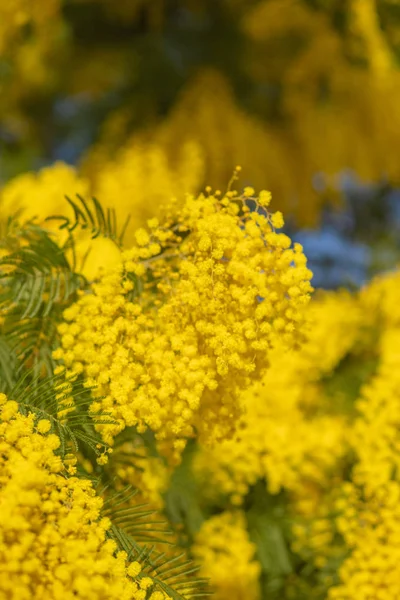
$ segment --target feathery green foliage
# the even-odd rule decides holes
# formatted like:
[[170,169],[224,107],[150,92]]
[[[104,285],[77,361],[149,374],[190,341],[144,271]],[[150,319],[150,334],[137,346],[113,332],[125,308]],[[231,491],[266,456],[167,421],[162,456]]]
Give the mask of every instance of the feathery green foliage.
[[[17,362],[16,372],[19,376],[24,368],[32,369],[36,377],[52,375],[55,365],[52,355],[57,339],[57,324],[61,321],[63,310],[76,299],[78,290],[86,288],[87,283],[84,277],[75,271],[66,254],[73,244],[72,238],[65,245],[59,246],[48,231],[33,222],[27,222],[20,226],[15,222],[10,222],[5,236],[0,239],[0,246],[6,254],[0,260],[0,316],[3,320],[2,333],[6,346]],[[0,378],[11,383],[15,361],[5,361],[0,359]]]
[[81,380],[66,381],[60,376],[39,379],[34,376],[31,371],[26,371],[13,387],[8,394],[10,398],[18,402],[22,414],[34,413],[41,419],[48,419],[51,423],[53,432],[57,434],[61,442],[60,453],[63,457],[71,446],[78,453],[82,445],[86,445],[98,456],[100,448],[104,450],[107,446],[95,429],[96,424],[106,425],[115,423],[107,414],[95,414],[89,410],[92,401],[91,390],[83,386]]
[[61,215],[48,217],[46,221],[52,221],[56,220],[61,221],[60,230],[66,229],[70,233],[79,228],[89,231],[92,239],[94,239],[100,236],[111,239],[120,247],[122,247],[124,235],[130,219],[129,215],[119,233],[118,232],[116,214],[114,209],[107,208],[105,211],[99,201],[93,196],[89,202],[77,193],[75,201],[65,195],[66,200],[73,210],[74,216],[73,218]]

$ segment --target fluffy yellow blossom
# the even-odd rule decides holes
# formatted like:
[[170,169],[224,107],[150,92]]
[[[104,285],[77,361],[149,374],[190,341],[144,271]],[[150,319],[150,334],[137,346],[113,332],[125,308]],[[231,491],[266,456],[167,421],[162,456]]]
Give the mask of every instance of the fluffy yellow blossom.
[[393,478],[398,478],[398,471],[400,464],[400,441],[398,430],[400,423],[399,400],[400,378],[398,370],[400,335],[399,271],[376,278],[361,294],[361,302],[369,321],[369,326],[373,332],[371,339],[379,355],[379,363],[376,375],[363,389],[357,404],[358,417],[354,425],[352,440],[357,456],[357,462],[354,469],[353,478],[355,482],[366,487],[370,492],[383,486]]
[[134,578],[138,576],[141,570],[141,565],[136,561],[134,562],[132,562],[127,569],[127,574]]
[[216,600],[258,600],[260,596],[259,582],[258,581],[261,570],[259,563],[255,560],[256,546],[250,541],[246,528],[246,521],[244,513],[238,512],[224,512],[205,521],[196,536],[192,550],[193,555],[201,566],[201,574],[209,578]]
[[152,580],[145,576],[143,585],[140,575],[141,568],[138,562],[128,563],[126,552],[117,552],[116,543],[107,537],[106,532],[110,525],[109,519],[101,519],[102,499],[97,496],[90,481],[68,476],[63,461],[55,453],[61,442],[55,434],[44,435],[48,430],[47,420],[37,420],[31,412],[27,417],[19,413],[17,403],[6,399],[5,395],[0,393],[0,572],[0,597],[12,600],[28,600],[32,598],[55,600],[70,598],[81,598],[87,600],[144,600],[151,597],[152,592],[159,593],[159,600],[166,600],[167,596],[162,592],[156,592]]
[[345,508],[341,505],[341,515],[338,519],[339,530],[343,536],[351,553],[339,569],[340,585],[330,588],[328,596],[329,600],[374,600],[378,598],[389,600],[400,597],[400,572],[398,567],[400,558],[400,548],[399,544],[400,534],[400,485],[398,481],[389,481],[372,492],[364,491],[348,483],[344,489],[345,495]]
[[372,333],[370,339],[378,352],[379,364],[374,377],[364,385],[356,405],[357,415],[349,438],[355,458],[350,481],[342,485],[341,494],[336,502],[336,525],[346,544],[348,554],[339,570],[340,583],[329,590],[329,599],[354,600],[361,598],[366,600],[395,598],[400,595],[399,552],[400,528],[399,510],[400,486],[399,470],[400,462],[400,441],[398,433],[400,422],[400,380],[398,371],[400,335],[399,273],[395,272],[378,278],[361,293],[361,300]]
[[39,432],[40,433],[47,433],[51,428],[51,423],[50,421],[46,419],[43,419],[39,421],[37,425],[37,429]]
[[185,445],[185,439],[196,434],[208,440],[221,438],[231,430],[240,411],[237,394],[251,379],[258,378],[268,365],[270,350],[278,341],[291,347],[300,339],[305,306],[309,299],[310,275],[301,246],[292,247],[287,235],[274,233],[268,212],[249,212],[245,199],[232,193],[221,198],[212,195],[187,198],[181,206],[173,205],[169,217],[150,233],[147,246],[137,245],[124,253],[121,268],[106,276],[64,314],[65,322],[60,326],[61,347],[53,356],[63,360],[70,374],[85,372],[88,384],[95,383],[101,400],[95,403],[95,408],[110,411],[120,422],[115,433],[126,425],[155,430],[160,450],[177,458]]
[[237,434],[230,440],[223,441],[212,449],[203,448],[196,458],[195,465],[197,475],[208,487],[211,494],[222,492],[229,494],[233,502],[240,503],[249,491],[250,487],[260,480],[265,479],[269,492],[276,495],[283,488],[293,492],[308,482],[324,485],[332,471],[348,449],[346,441],[347,428],[345,418],[328,415],[308,418],[299,406],[302,392],[315,393],[313,389],[309,389],[306,382],[297,382],[293,385],[275,373],[268,374],[263,383],[252,387],[244,394],[243,400],[247,410],[238,423]]
[[[283,488],[293,492],[313,483],[322,485],[348,449],[348,429],[345,416],[330,413],[329,403],[319,385],[319,380],[329,375],[355,343],[360,334],[362,319],[357,299],[345,292],[319,295],[309,306],[307,340],[300,349],[290,352],[280,346],[270,355],[270,367],[262,380],[246,389],[241,398],[246,410],[238,422],[235,435],[231,440],[224,440],[212,448],[202,447],[195,458],[195,467],[198,477],[206,484],[211,494],[222,493],[228,494],[234,502],[241,502],[251,487],[259,480],[265,479],[270,493],[278,493]],[[309,410],[316,408],[315,414]]]
[[284,223],[283,216],[281,212],[277,211],[272,215],[271,220],[273,227],[278,229],[283,227]]
[[389,329],[384,334],[380,342],[381,352],[381,360],[377,375],[369,384],[364,387],[362,395],[357,404],[359,416],[354,425],[353,442],[357,452],[357,463],[354,469],[353,478],[355,482],[365,485],[368,490],[376,489],[390,481],[398,473],[400,465],[400,438],[399,434],[400,418],[399,394],[400,386],[400,377],[397,366],[399,359],[400,329]]
[[290,507],[291,528],[293,537],[291,544],[292,551],[297,554],[309,565],[317,569],[323,569],[331,560],[338,564],[343,560],[344,552],[342,540],[338,536],[335,521],[331,516],[335,514],[338,491],[343,483],[343,467],[334,470],[325,486],[317,485],[313,482],[305,481],[303,486],[298,488],[295,494],[291,496]]

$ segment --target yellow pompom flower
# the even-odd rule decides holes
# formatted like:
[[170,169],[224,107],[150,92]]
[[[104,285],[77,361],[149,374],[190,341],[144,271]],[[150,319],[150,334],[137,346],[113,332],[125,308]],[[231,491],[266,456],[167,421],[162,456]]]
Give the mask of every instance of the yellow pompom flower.
[[197,475],[209,495],[228,494],[234,503],[241,504],[251,486],[260,480],[265,480],[270,493],[277,494],[283,489],[295,493],[310,485],[324,486],[331,472],[349,449],[348,438],[348,425],[344,416],[329,413],[329,403],[319,385],[320,379],[327,377],[356,342],[360,334],[363,322],[358,299],[345,292],[320,294],[309,305],[307,313],[308,323],[307,339],[299,349],[289,351],[279,344],[270,355],[270,365],[261,381],[250,386],[242,393],[241,400],[245,409],[237,424],[235,434],[232,439],[224,440],[212,447],[200,446],[195,458],[194,467]]
[[40,433],[47,433],[51,428],[51,423],[50,421],[46,419],[43,419],[39,421],[37,425],[37,429],[39,432]]
[[[300,340],[305,306],[309,299],[311,273],[300,245],[292,248],[288,236],[273,231],[270,214],[265,211],[249,212],[244,197],[232,194],[221,198],[212,195],[195,197],[188,196],[182,205],[172,204],[160,225],[148,233],[148,243],[144,246],[144,230],[139,231],[139,244],[123,253],[121,267],[101,279],[93,288],[93,293],[82,296],[78,303],[65,311],[65,323],[60,327],[61,347],[53,356],[63,360],[70,375],[78,372],[82,365],[88,384],[95,383],[100,397],[97,407],[111,412],[119,422],[114,434],[126,425],[155,431],[160,451],[175,459],[179,457],[187,439],[196,434],[208,441],[226,436],[234,426],[236,417],[241,412],[237,394],[252,379],[257,379],[268,365],[271,348],[279,341],[290,348]],[[112,427],[103,432],[110,437]]]
[[345,542],[348,553],[338,572],[340,583],[329,590],[328,600],[389,599],[400,597],[400,572],[398,567],[400,555],[400,513],[399,509],[400,491],[400,439],[399,435],[400,419],[400,383],[399,368],[400,326],[399,271],[376,279],[361,292],[361,301],[369,328],[370,339],[379,358],[377,369],[373,377],[363,388],[356,404],[357,414],[349,438],[355,458],[350,482],[344,483],[336,503],[336,525]]
[[256,600],[260,598],[259,578],[261,571],[261,565],[255,560],[256,546],[250,540],[246,528],[246,520],[243,512],[225,512],[210,518],[204,522],[200,530],[196,535],[192,548],[192,552],[200,566],[200,573],[205,577],[210,578],[210,583],[213,590],[215,600]]
[[[47,420],[37,420],[31,412],[27,417],[18,412],[18,405],[1,394],[0,399],[0,573],[0,597],[12,600],[58,600],[69,598],[92,600],[145,600],[154,580],[146,577],[143,584],[140,577],[141,565],[137,562],[128,563],[126,552],[118,552],[115,541],[107,538],[106,533],[111,525],[110,520],[101,518],[102,499],[96,494],[91,481],[67,476],[67,465],[54,453],[61,443],[56,435],[41,435],[49,429]],[[168,600],[166,594],[159,591],[159,600]]]

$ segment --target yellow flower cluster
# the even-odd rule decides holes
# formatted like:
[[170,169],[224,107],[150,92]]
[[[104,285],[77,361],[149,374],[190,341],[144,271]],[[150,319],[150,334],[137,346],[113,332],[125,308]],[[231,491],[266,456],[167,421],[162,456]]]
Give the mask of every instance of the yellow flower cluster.
[[400,596],[400,575],[398,567],[400,555],[400,513],[399,508],[400,486],[398,481],[389,481],[376,487],[375,491],[362,490],[349,483],[344,486],[344,495],[337,503],[337,508],[341,510],[341,515],[338,519],[338,527],[344,538],[351,553],[339,569],[341,584],[330,589],[328,596],[329,600],[374,600],[378,598],[385,600],[391,600]]
[[162,509],[164,505],[163,494],[168,487],[170,471],[160,457],[156,456],[151,456],[147,448],[142,444],[136,443],[135,439],[119,446],[113,451],[110,466],[112,472],[120,483],[124,485],[131,485],[139,491],[140,501],[147,503],[153,508],[158,510]]
[[246,519],[244,513],[238,511],[234,512],[224,512],[205,521],[196,536],[192,550],[193,555],[201,565],[201,572],[203,576],[210,578],[215,600],[256,600],[260,599],[259,578],[261,569],[259,563],[255,560],[256,546],[250,541],[246,528]]
[[[343,474],[339,472],[330,478],[325,487],[305,485],[303,489],[299,489],[291,500],[291,516],[293,520],[292,530],[293,538],[291,545],[292,551],[300,556],[309,565],[316,569],[323,569],[331,560],[339,565],[343,558],[343,545],[337,541],[337,528],[331,514],[335,514],[336,504],[335,488],[341,486],[343,482]],[[326,575],[324,583],[325,587],[331,587],[333,579],[330,575]]]
[[358,457],[354,470],[353,477],[355,483],[366,487],[369,493],[386,485],[388,481],[399,478],[398,469],[400,462],[400,439],[398,433],[400,422],[399,399],[400,379],[397,367],[399,358],[400,327],[399,290],[400,277],[398,271],[376,279],[362,294],[362,301],[370,317],[372,327],[379,328],[380,333],[374,340],[379,352],[380,360],[379,367],[375,377],[364,389],[357,405],[359,416],[354,425],[353,444]]
[[[122,267],[107,275],[74,305],[65,311],[65,323],[60,326],[61,347],[53,356],[64,361],[69,376],[83,372],[89,384],[98,385],[97,392],[101,398],[94,406],[111,412],[120,423],[115,429],[115,434],[126,425],[155,431],[161,453],[173,453],[172,458],[177,459],[185,445],[185,439],[194,435],[195,429],[201,439],[212,440],[224,437],[231,429],[240,410],[237,394],[251,379],[258,378],[268,364],[271,347],[279,341],[290,347],[299,340],[305,305],[309,299],[311,273],[306,267],[306,259],[299,244],[291,248],[290,238],[274,231],[274,223],[281,223],[281,213],[270,214],[266,208],[271,197],[267,191],[250,200],[258,206],[258,211],[249,211],[247,195],[239,196],[233,191],[223,195],[188,196],[183,204],[172,206],[170,215],[160,225],[156,219],[149,220],[149,230],[141,229],[136,232],[136,246],[123,253]],[[109,427],[104,435],[111,436]]]
[[80,598],[87,600],[166,600],[167,596],[163,592],[155,590],[154,581],[148,577],[140,577],[141,566],[138,562],[128,563],[126,552],[117,552],[116,542],[107,538],[107,531],[111,524],[108,518],[101,518],[102,499],[97,496],[90,481],[67,476],[68,470],[60,457],[55,453],[61,442],[55,434],[49,433],[52,424],[46,419],[39,420],[31,413],[27,416],[19,414],[17,402],[7,400],[4,394],[0,394],[0,572],[0,596],[12,600],[48,599],[53,600]]
[[359,334],[362,321],[360,308],[356,299],[346,292],[322,295],[312,302],[308,310],[309,328],[308,339],[301,349],[290,352],[280,347],[271,354],[270,367],[262,381],[248,388],[241,397],[246,410],[238,423],[233,440],[224,440],[213,448],[202,448],[195,459],[195,467],[199,478],[208,483],[211,493],[229,493],[233,502],[241,502],[251,486],[261,479],[265,479],[270,493],[277,493],[283,488],[295,493],[313,483],[322,485],[348,447],[346,440],[348,434],[345,416],[330,413],[329,403],[319,385],[319,380],[329,375],[354,344]]
[[377,375],[369,385],[365,386],[362,396],[357,404],[360,415],[354,425],[354,443],[357,453],[357,463],[354,469],[353,478],[355,482],[366,486],[369,491],[378,488],[397,476],[400,464],[400,437],[399,433],[400,419],[399,393],[400,385],[400,376],[397,368],[399,356],[400,329],[388,329],[380,341],[380,347],[381,361]]
[[362,293],[362,300],[369,314],[372,325],[382,329],[376,343],[379,349],[380,361],[376,375],[363,389],[357,404],[358,416],[354,424],[351,440],[356,459],[352,474],[351,482],[344,484],[342,496],[336,502],[338,528],[343,536],[350,553],[339,570],[341,584],[330,589],[329,598],[344,600],[374,600],[380,598],[389,600],[400,596],[400,573],[398,568],[400,531],[400,516],[399,511],[400,487],[399,467],[400,463],[400,440],[398,432],[400,423],[400,379],[398,370],[400,335],[400,316],[398,295],[399,285],[399,274],[395,273],[378,279]]

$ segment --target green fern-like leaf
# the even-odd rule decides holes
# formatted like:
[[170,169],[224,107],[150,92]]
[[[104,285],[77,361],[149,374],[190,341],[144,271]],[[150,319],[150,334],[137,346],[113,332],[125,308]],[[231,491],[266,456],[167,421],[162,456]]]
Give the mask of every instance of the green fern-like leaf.
[[[164,536],[173,534],[166,521],[146,504],[130,504],[131,501],[139,491],[129,485],[121,490],[110,493],[104,502],[103,515],[110,518],[112,525],[108,533],[109,537],[115,540],[121,550],[126,552],[129,560],[138,560],[142,565],[141,576],[150,576],[155,582],[157,587],[175,600],[181,600],[195,598],[204,598],[210,594],[206,580],[196,576],[199,569],[183,552],[172,557],[155,550],[154,544],[166,543],[171,544]],[[107,490],[107,486],[97,491],[103,495]]]
[[110,239],[116,243],[120,248],[123,243],[123,239],[129,220],[128,216],[121,231],[118,233],[117,223],[115,209],[108,208],[105,210],[97,199],[93,197],[88,201],[78,194],[74,200],[67,196],[64,197],[73,210],[74,216],[72,219],[63,215],[51,216],[45,220],[56,220],[61,222],[59,229],[65,229],[71,233],[78,228],[89,231],[92,239],[102,236]]
[[53,432],[59,436],[61,444],[59,453],[64,456],[71,444],[76,453],[84,445],[90,448],[93,453],[98,454],[100,450],[104,450],[108,448],[94,428],[95,424],[108,425],[116,425],[108,414],[92,414],[89,409],[92,402],[91,390],[84,387],[81,381],[67,382],[60,377],[39,379],[33,375],[31,371],[26,371],[9,393],[9,397],[18,403],[22,414],[34,413],[41,419],[48,419],[51,423]]
[[105,500],[103,510],[104,516],[109,517],[114,526],[128,534],[139,543],[148,543],[169,544],[171,543],[169,539],[173,534],[165,519],[161,517],[157,511],[153,509],[146,503],[132,503],[132,501],[138,493],[138,490],[132,486],[126,486],[121,490],[115,491],[108,495]]
[[[11,222],[6,236],[1,239],[0,246],[6,251],[6,255],[0,260],[0,317],[4,317],[1,332],[10,351],[16,358],[18,364],[15,365],[17,379],[25,367],[33,370],[36,376],[43,375],[51,376],[54,370],[55,364],[52,358],[52,352],[56,346],[58,322],[62,319],[62,311],[76,299],[78,290],[86,288],[87,283],[84,277],[74,271],[67,257],[65,247],[58,246],[48,232],[31,221],[19,227],[15,222]],[[7,364],[0,359],[0,376],[10,380],[10,375],[7,371]]]
[[205,598],[211,594],[207,579],[197,577],[199,567],[183,553],[176,556],[170,557],[156,551],[153,546],[140,547],[135,538],[113,524],[108,533],[109,537],[115,540],[121,550],[125,551],[130,561],[138,560],[142,566],[141,577],[151,576],[157,587],[175,600],[189,600],[195,598]]
[[0,391],[5,393],[15,385],[16,367],[17,362],[16,357],[14,353],[11,349],[4,335],[0,335]]
[[0,260],[0,274],[1,286],[0,305],[5,311],[10,303],[18,308],[18,315],[21,320],[34,317],[40,314],[45,317],[50,314],[55,304],[67,302],[84,283],[83,276],[74,272],[66,256],[66,250],[55,242],[47,231],[33,223],[27,223],[19,234],[20,247],[10,252]]

